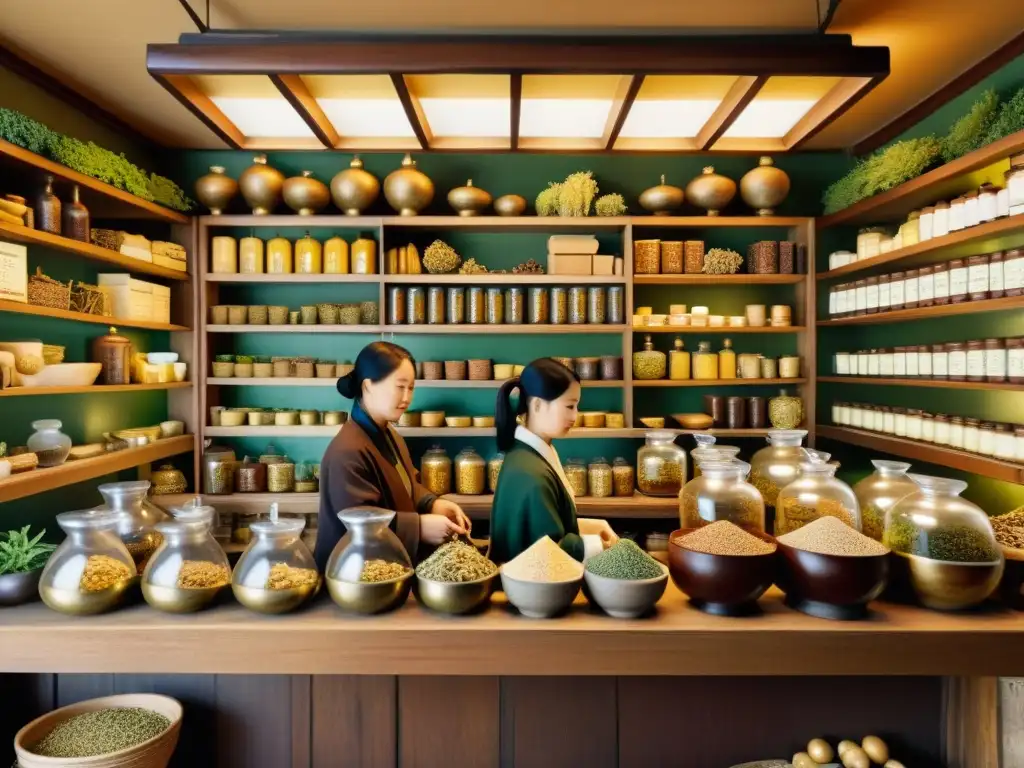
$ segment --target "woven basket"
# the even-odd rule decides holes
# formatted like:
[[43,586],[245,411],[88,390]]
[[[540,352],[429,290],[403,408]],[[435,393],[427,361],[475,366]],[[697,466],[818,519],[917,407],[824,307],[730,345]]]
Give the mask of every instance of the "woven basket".
[[298,359],[294,361],[295,372],[295,376],[299,378],[314,378],[315,365],[312,360],[302,359]]
[[239,325],[246,324],[248,316],[248,306],[233,305],[228,307],[228,323],[232,325]]
[[679,274],[683,272],[683,241],[663,241],[660,248],[661,254],[661,273],[666,274]]
[[354,370],[354,365],[350,363],[340,363],[335,365],[335,376],[339,378],[346,376],[352,371]]
[[317,363],[315,367],[316,375],[317,378],[334,378],[335,374],[335,363]]
[[493,377],[493,368],[491,359],[477,359],[468,361],[468,372],[469,380],[480,381],[491,380]]
[[43,274],[41,268],[37,266],[35,274],[30,276],[27,291],[29,304],[57,309],[70,310],[71,281],[66,285]]
[[467,361],[463,360],[444,361],[445,379],[450,380],[456,380],[461,381],[467,379]]
[[77,282],[70,290],[69,307],[71,311],[79,312],[85,314],[98,315],[102,316],[111,314],[108,296],[98,286]]
[[440,380],[444,378],[444,363],[437,361],[426,361],[422,363],[423,371],[423,380]]

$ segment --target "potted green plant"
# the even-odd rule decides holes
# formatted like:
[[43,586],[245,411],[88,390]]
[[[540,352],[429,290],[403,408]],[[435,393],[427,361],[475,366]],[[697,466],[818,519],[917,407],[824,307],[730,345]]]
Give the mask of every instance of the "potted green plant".
[[29,536],[30,526],[27,525],[21,529],[0,533],[0,606],[16,605],[38,598],[38,583],[43,568],[56,547],[42,541],[45,529],[33,537]]

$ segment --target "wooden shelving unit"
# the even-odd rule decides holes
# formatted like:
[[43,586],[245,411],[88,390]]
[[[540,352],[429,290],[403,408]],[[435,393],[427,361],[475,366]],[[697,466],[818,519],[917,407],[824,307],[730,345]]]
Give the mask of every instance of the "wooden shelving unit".
[[490,325],[457,324],[459,325],[384,325],[381,330],[386,333],[403,334],[463,334],[486,335],[532,335],[543,334],[548,335],[561,334],[584,335],[609,334],[621,334],[627,326],[615,324],[592,325],[588,324],[569,325],[537,324],[512,324]]
[[819,321],[816,324],[820,327],[851,325],[882,324],[920,320],[945,316],[968,315],[990,312],[1024,309],[1024,296],[1019,296],[943,305],[935,305],[931,307],[899,310]]
[[633,332],[637,334],[713,334],[787,334],[802,333],[807,330],[806,326],[788,326],[776,327],[772,326],[752,327],[730,327],[726,326],[718,327],[705,326],[701,327],[687,326],[656,326],[652,327],[640,326],[633,326]]
[[438,285],[621,285],[628,282],[626,276],[561,275],[541,274],[486,273],[465,275],[459,274],[434,275],[430,274],[412,275],[396,275],[386,274],[379,277],[387,284]]
[[274,274],[208,273],[203,276],[205,281],[211,283],[270,284],[307,284],[311,283],[320,284],[375,284],[381,281],[381,275],[337,274]]
[[[208,377],[206,383],[211,386],[308,387],[319,387],[332,389],[336,388],[336,378],[224,378]],[[477,381],[473,380],[417,380],[415,384],[417,389],[497,389],[505,382],[494,380]],[[625,383],[621,380],[582,381],[581,386],[585,388],[621,388]]]
[[207,324],[206,329],[207,333],[248,334],[315,333],[338,334],[348,334],[365,333],[378,334],[382,332],[382,325],[332,325],[310,324],[288,325],[222,325]]
[[806,384],[809,380],[805,378],[784,379],[777,378],[773,379],[731,379],[697,380],[693,379],[683,380],[638,380],[633,382],[633,387],[646,388],[706,387],[759,386],[781,386]]
[[110,326],[174,332],[191,330],[188,327],[174,324],[166,324],[147,321],[133,320],[81,313],[4,300],[0,300],[0,312],[4,312],[54,318],[64,320]]
[[[333,437],[341,428],[337,426],[313,425],[307,426],[297,425],[293,426],[222,427],[209,426],[205,428],[205,435],[212,437]],[[495,428],[481,427],[441,427],[437,428],[423,427],[396,427],[398,433],[405,437],[422,437],[429,438],[452,437],[493,437],[496,433]],[[617,429],[607,428],[573,428],[566,439],[603,438],[630,438],[643,437],[650,429],[630,428]],[[679,433],[686,430],[671,430]]]
[[1012,384],[1005,382],[992,383],[986,382],[955,381],[909,377],[899,378],[877,377],[837,376],[818,376],[818,382],[863,385],[914,387],[969,390],[1005,391],[1014,392],[1024,391],[1024,385]]
[[700,274],[635,274],[633,278],[633,285],[692,285],[709,286],[720,285],[724,286],[747,285],[789,285],[802,283],[808,280],[808,275],[794,274],[730,274],[726,275]]
[[186,381],[184,382],[175,382],[151,384],[105,385],[97,384],[86,386],[55,386],[33,387],[18,386],[0,390],[0,397],[39,396],[78,394],[96,394],[161,391],[192,388],[192,382]]

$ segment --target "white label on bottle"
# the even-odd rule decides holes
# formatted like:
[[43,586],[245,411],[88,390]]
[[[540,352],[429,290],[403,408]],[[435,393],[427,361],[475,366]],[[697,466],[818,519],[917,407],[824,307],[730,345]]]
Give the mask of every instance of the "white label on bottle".
[[893,356],[893,374],[896,376],[903,376],[907,375],[907,356],[905,352],[896,352]]
[[1004,291],[1004,273],[1003,266],[1004,262],[998,261],[989,264],[989,291]]
[[1004,290],[1024,288],[1024,258],[1007,259],[1003,263]]
[[968,270],[968,289],[971,294],[988,292],[989,286],[989,274],[988,263],[979,265],[971,265]]
[[973,378],[980,378],[985,376],[985,355],[983,350],[972,350],[967,352],[967,376]]
[[891,283],[887,281],[879,284],[878,288],[879,292],[879,309],[886,312],[891,306]]
[[1006,373],[1007,357],[1005,348],[1001,349],[989,349],[985,350],[985,375],[989,378],[1002,379],[1006,377]]
[[919,278],[915,277],[904,281],[905,291],[905,304],[916,303],[919,301]]
[[858,286],[855,291],[855,311],[864,311],[867,307],[867,291],[866,286]]
[[905,280],[896,280],[890,282],[890,289],[891,299],[890,306],[896,306],[898,307],[904,304],[905,300]]
[[1008,376],[1012,378],[1024,377],[1024,348],[1015,348],[1007,351],[1007,360]]
[[966,295],[968,288],[968,271],[966,267],[961,267],[950,270],[950,295],[955,296]]
[[950,295],[950,279],[949,270],[933,274],[934,290],[934,298],[948,298]]
[[934,376],[944,378],[948,376],[948,355],[944,352],[932,352],[932,371]]
[[855,291],[852,287],[843,291],[843,313],[848,314],[855,311]]
[[966,375],[967,369],[967,358],[966,351],[961,350],[959,351],[952,351],[948,353],[948,358],[949,376],[952,378],[962,378]]
[[879,305],[879,289],[878,285],[868,285],[866,288],[866,309],[877,309]]
[[927,274],[929,275],[920,276],[918,281],[919,301],[930,301],[934,299],[935,295],[933,274]]

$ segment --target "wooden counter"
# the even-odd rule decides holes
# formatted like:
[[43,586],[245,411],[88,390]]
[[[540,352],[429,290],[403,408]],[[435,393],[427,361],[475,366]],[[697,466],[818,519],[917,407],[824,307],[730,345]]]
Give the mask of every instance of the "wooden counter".
[[493,607],[483,615],[456,618],[437,616],[418,607],[413,600],[395,613],[372,618],[343,615],[324,594],[302,613],[279,617],[257,616],[231,601],[208,612],[187,616],[168,616],[141,605],[98,617],[74,618],[58,615],[39,603],[0,611],[0,672],[343,674],[372,675],[948,675],[1024,675],[1024,616],[997,608],[982,613],[954,615],[880,603],[870,621],[842,623],[812,618],[785,608],[778,593],[770,593],[761,602],[765,615],[739,619],[708,616],[690,607],[671,584],[655,616],[642,620],[617,620],[589,610],[581,596],[568,616],[555,620],[530,620],[517,615],[497,593]]

